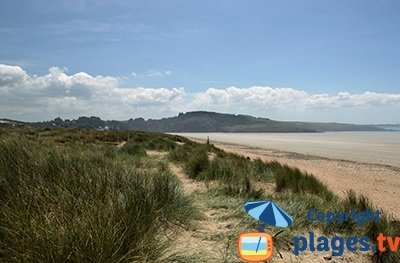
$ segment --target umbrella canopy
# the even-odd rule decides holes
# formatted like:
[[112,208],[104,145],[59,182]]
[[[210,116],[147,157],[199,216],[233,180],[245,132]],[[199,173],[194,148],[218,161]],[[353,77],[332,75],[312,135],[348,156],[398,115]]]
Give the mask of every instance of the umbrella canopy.
[[250,202],[245,203],[245,209],[248,214],[252,217],[263,222],[268,225],[280,227],[286,227],[292,224],[293,220],[291,216],[281,208],[275,204],[271,201],[256,201]]

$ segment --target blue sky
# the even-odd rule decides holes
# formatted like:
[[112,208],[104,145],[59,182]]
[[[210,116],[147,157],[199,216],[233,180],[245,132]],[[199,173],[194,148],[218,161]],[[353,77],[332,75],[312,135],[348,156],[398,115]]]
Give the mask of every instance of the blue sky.
[[[20,105],[16,99],[0,108],[3,116],[29,120],[61,116],[67,118],[100,112],[101,117],[121,119],[143,115],[147,118],[170,116],[180,111],[197,110],[214,110],[291,120],[339,121],[363,123],[382,122],[400,122],[395,111],[400,109],[400,1],[324,1],[318,0],[280,1],[177,1],[67,0],[63,1],[31,0],[1,0],[0,5],[0,61],[4,71],[0,73],[0,92],[5,96],[16,98],[15,90],[38,85],[35,92],[22,93],[35,101],[37,105]],[[99,95],[96,80],[103,81],[102,77],[112,78],[114,82]],[[25,75],[24,80],[12,85],[6,80],[20,69]],[[282,106],[265,99],[279,93],[276,99],[289,96],[290,100]],[[54,76],[45,93],[37,82],[48,75]],[[79,92],[72,95],[66,91],[85,86],[91,95],[85,98]],[[108,94],[112,97],[121,96],[121,92],[132,100],[117,99],[104,102],[98,98]],[[72,81],[67,84],[49,72],[51,68]],[[172,94],[167,102],[158,100],[164,91]],[[253,107],[252,102],[257,99],[269,102]],[[123,112],[118,113],[113,103],[123,105]],[[286,94],[292,89],[297,96],[292,97]],[[57,108],[56,102],[70,106]],[[110,105],[104,112],[98,110],[105,105]],[[299,99],[305,101],[300,106],[295,103]],[[254,87],[264,87],[255,93]],[[11,66],[16,66],[18,70],[12,70]]]

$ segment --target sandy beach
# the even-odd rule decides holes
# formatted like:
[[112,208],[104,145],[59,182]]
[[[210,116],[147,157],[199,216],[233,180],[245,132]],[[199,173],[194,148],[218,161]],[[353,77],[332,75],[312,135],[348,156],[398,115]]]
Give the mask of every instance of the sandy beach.
[[[265,147],[258,147],[250,145],[221,142],[214,140],[210,140],[215,146],[230,152],[250,157],[251,159],[260,158],[266,161],[277,161],[292,166],[297,167],[302,170],[313,174],[330,187],[338,195],[343,196],[348,190],[352,189],[358,193],[364,194],[370,198],[373,203],[377,208],[381,208],[385,212],[391,213],[396,219],[400,219],[400,204],[399,200],[400,178],[400,168],[394,166],[383,164],[378,164],[348,160],[330,158],[307,154],[278,150]],[[206,137],[199,138],[199,136],[193,137],[187,134],[184,135],[194,140],[204,142]]]

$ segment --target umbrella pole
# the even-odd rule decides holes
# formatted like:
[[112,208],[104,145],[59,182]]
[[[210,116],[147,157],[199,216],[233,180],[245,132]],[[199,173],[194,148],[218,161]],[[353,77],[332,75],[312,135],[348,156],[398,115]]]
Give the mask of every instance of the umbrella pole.
[[278,231],[275,235],[274,233],[274,237],[275,237],[282,233],[283,232],[285,231],[283,230]]
[[[278,231],[275,235],[274,233],[273,239],[277,238],[275,237],[277,236],[283,232],[285,231],[283,230]],[[283,257],[278,248],[279,247],[276,247],[276,251],[277,251],[281,259],[283,259]]]

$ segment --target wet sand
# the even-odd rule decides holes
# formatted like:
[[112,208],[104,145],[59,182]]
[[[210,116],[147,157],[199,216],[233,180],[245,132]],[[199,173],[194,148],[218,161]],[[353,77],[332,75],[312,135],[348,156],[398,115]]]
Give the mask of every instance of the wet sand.
[[[306,154],[302,151],[296,152],[273,148],[274,146],[267,147],[262,142],[257,145],[254,140],[250,143],[246,143],[246,137],[242,133],[239,144],[234,140],[229,140],[234,136],[226,136],[222,142],[218,140],[217,134],[180,134],[187,137],[204,142],[209,135],[210,137],[210,142],[216,146],[227,151],[247,156],[253,159],[258,158],[268,161],[273,160],[293,166],[313,174],[318,178],[329,186],[333,191],[339,195],[344,196],[347,190],[352,189],[358,193],[362,193],[369,197],[375,206],[382,209],[386,212],[392,213],[395,218],[400,219],[400,166],[387,165],[387,163],[396,164],[400,155],[395,156],[396,151],[400,150],[400,147],[396,149],[397,142],[392,143],[395,147],[389,149],[386,152],[389,157],[379,152],[368,153],[362,156],[360,162],[360,157],[350,159],[348,155],[355,144],[361,145],[360,141],[355,139],[353,144],[349,144],[344,153],[335,158],[340,151],[340,147],[330,152],[328,147],[327,153],[318,155],[312,154]],[[369,158],[376,155],[380,155],[382,161],[376,163],[368,162],[365,157]],[[385,142],[378,142],[374,141],[370,143],[365,142],[363,147],[374,147],[373,144],[380,144],[384,146]],[[328,142],[324,141],[326,145],[334,145],[334,141]],[[282,145],[287,145],[290,140],[286,140]],[[220,134],[221,138],[225,134]],[[253,139],[247,138],[248,141]],[[287,136],[283,133],[283,137]],[[375,145],[375,148],[380,146]]]

